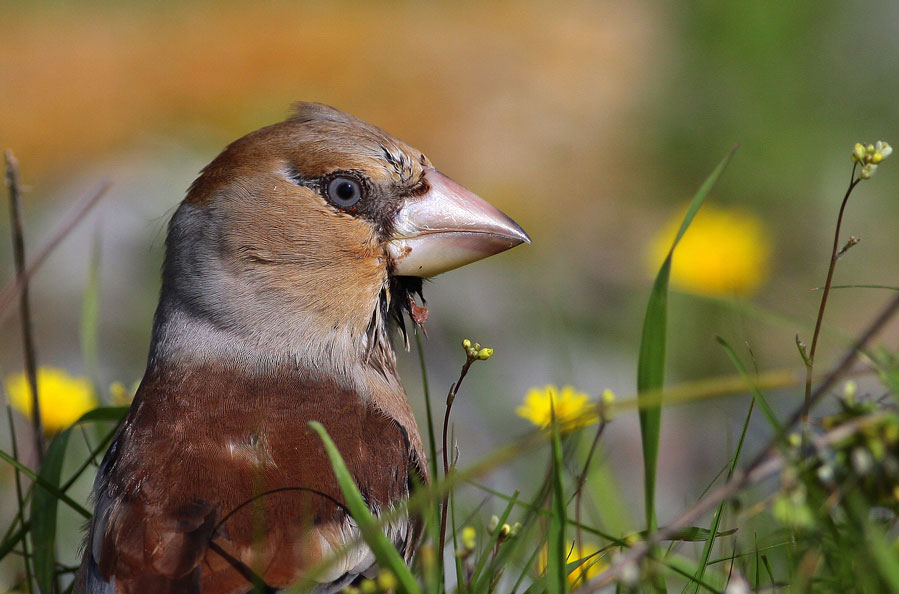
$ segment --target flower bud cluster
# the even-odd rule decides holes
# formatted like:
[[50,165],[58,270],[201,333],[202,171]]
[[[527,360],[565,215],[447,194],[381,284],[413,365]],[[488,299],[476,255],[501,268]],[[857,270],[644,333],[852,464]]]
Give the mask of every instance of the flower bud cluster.
[[487,347],[483,347],[477,342],[473,343],[468,339],[464,339],[462,345],[469,359],[476,360],[487,360],[493,355],[494,349]]
[[873,175],[876,170],[878,165],[892,153],[892,147],[884,141],[878,141],[873,144],[868,144],[856,143],[852,149],[851,158],[853,162],[862,165],[862,167],[859,175],[861,179],[868,179]]
[[517,522],[510,526],[508,523],[503,523],[500,527],[499,522],[499,518],[493,514],[488,525],[488,532],[492,535],[498,531],[497,543],[502,543],[517,536],[522,526],[520,522]]

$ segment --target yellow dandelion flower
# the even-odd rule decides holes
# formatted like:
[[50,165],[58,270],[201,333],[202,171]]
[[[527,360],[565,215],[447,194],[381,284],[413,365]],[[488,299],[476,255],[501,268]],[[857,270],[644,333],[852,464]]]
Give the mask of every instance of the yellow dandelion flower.
[[[47,433],[57,432],[69,426],[86,412],[96,407],[98,403],[93,394],[93,388],[87,378],[70,376],[65,370],[51,367],[40,367],[37,374],[38,392],[42,422]],[[10,375],[6,383],[11,406],[30,418],[32,414],[32,392],[27,378],[24,373]]]
[[548,385],[543,388],[532,388],[526,394],[523,405],[517,407],[516,413],[539,427],[546,429],[551,426],[553,411],[561,429],[566,432],[594,423],[598,420],[598,416],[595,404],[590,401],[586,393],[580,392],[571,386],[565,386],[559,390],[556,386]]
[[[567,551],[566,564],[577,561],[584,560],[581,564],[568,575],[569,586],[581,585],[609,568],[609,564],[606,558],[606,554],[600,552],[600,547],[592,541],[584,541],[580,547],[573,541],[569,541],[566,546]],[[548,558],[547,546],[544,546],[538,558],[538,571],[542,574],[546,573]]]
[[[675,250],[671,273],[671,283],[679,288],[700,294],[713,296],[750,295],[759,289],[768,276],[771,251],[770,238],[762,220],[749,212],[739,209],[729,209],[706,204],[698,213]],[[652,272],[657,271],[666,257],[682,221],[683,211],[674,216],[649,245],[648,259]]]

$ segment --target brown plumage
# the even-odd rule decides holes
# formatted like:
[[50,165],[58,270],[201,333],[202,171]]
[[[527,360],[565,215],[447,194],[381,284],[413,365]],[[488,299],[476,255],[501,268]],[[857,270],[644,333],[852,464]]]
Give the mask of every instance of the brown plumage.
[[[251,591],[253,575],[271,589],[286,588],[358,535],[319,439],[306,425],[311,419],[321,422],[335,441],[368,505],[377,515],[398,505],[414,484],[429,482],[420,434],[396,371],[388,320],[401,321],[424,278],[528,241],[523,231],[504,215],[437,172],[420,152],[346,113],[318,104],[300,104],[293,118],[252,133],[231,144],[201,173],[170,222],[160,302],[156,313],[148,367],[130,411],[103,462],[94,487],[96,504],[76,592],[169,592],[242,593]],[[370,568],[375,558],[363,543],[316,578],[318,592],[336,591]],[[400,551],[410,560],[420,531],[417,521],[403,516],[386,530]]]

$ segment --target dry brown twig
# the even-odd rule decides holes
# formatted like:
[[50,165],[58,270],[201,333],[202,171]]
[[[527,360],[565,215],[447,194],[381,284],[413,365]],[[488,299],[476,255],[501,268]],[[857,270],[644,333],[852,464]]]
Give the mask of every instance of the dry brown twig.
[[111,186],[110,181],[103,181],[99,187],[75,205],[64,220],[59,225],[41,248],[37,250],[36,255],[26,267],[22,278],[17,278],[6,285],[0,293],[0,323],[2,323],[11,312],[10,306],[14,303],[35,273],[59,244],[86,216],[90,211],[105,195]]
[[11,227],[16,278],[16,285],[21,287],[19,293],[19,305],[22,328],[24,355],[26,374],[31,391],[33,433],[38,466],[42,464],[44,452],[43,430],[38,395],[36,355],[26,273],[24,239],[23,212],[18,163],[11,150],[5,150],[6,180],[9,196]]

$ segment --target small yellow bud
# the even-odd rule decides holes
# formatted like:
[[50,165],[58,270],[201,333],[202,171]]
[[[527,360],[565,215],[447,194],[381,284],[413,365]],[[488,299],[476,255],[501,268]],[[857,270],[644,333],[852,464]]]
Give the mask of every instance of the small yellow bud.
[[360,592],[363,594],[377,594],[379,590],[378,586],[374,580],[370,579],[364,579],[359,585]]
[[482,348],[481,347],[480,343],[475,342],[472,348],[475,350],[473,351],[478,351]]
[[382,591],[388,591],[396,589],[398,585],[398,581],[395,575],[389,569],[384,569],[378,574],[377,581],[378,585]]
[[854,401],[855,396],[857,392],[857,386],[856,382],[852,380],[847,380],[844,385],[843,396],[846,401],[850,403]]
[[511,533],[511,527],[507,524],[503,524],[501,528],[500,527],[499,538],[500,540],[504,540],[508,538]]
[[871,162],[874,164],[878,164],[883,161],[883,157],[881,153],[875,152],[871,157]]
[[882,461],[886,453],[886,449],[885,445],[881,440],[877,439],[870,439],[867,444],[873,458],[878,462]]
[[494,349],[485,347],[478,350],[476,357],[480,360],[486,360],[490,358],[494,353]]
[[127,387],[121,381],[113,381],[109,388],[109,393],[113,404],[118,405],[128,405],[133,399],[134,393],[129,391]]
[[463,348],[467,350],[471,347],[471,343],[470,339],[467,339],[467,338],[463,340],[462,343]]
[[895,443],[899,438],[899,425],[895,424],[888,424],[884,429],[883,434],[883,438],[886,443],[891,444]]
[[477,534],[475,529],[470,526],[465,526],[461,532],[461,543],[464,550],[473,551],[476,546],[476,540]]
[[492,515],[488,524],[488,531],[491,535],[495,531],[499,523],[499,519],[497,515]]
[[872,144],[868,144],[865,148],[867,154],[872,155],[875,151],[875,146]]
[[606,388],[601,395],[601,400],[603,404],[608,405],[614,403],[616,397],[612,391]]
[[517,536],[520,531],[523,525],[519,522],[515,522],[512,527],[511,530],[510,535],[513,537]]
[[436,559],[434,547],[430,545],[422,545],[418,550],[418,556],[421,561],[423,567],[427,570],[434,567]]
[[345,587],[342,591],[343,594],[360,594],[360,589],[354,586],[350,585]]
[[788,443],[793,447],[799,447],[802,442],[801,436],[797,433],[793,432],[788,437]]
[[865,147],[860,143],[856,143],[853,148],[852,155],[852,161],[860,163],[864,161],[865,153]]

